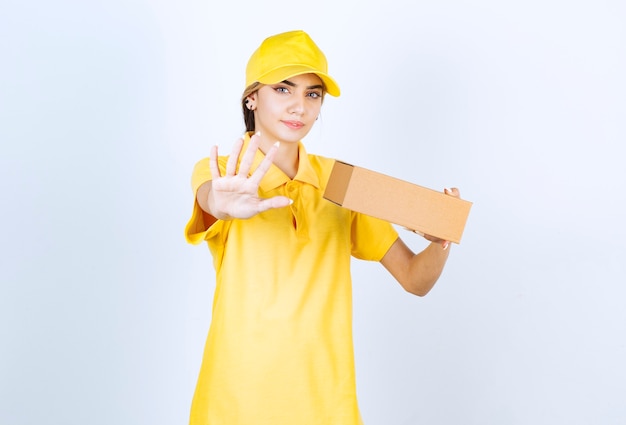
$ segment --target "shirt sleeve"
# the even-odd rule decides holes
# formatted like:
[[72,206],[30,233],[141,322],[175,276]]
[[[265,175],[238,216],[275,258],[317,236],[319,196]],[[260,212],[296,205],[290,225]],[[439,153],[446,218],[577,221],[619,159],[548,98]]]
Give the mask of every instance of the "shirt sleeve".
[[[193,170],[191,180],[193,199],[192,215],[185,228],[185,237],[188,243],[197,244],[208,239],[213,236],[217,229],[216,223],[220,221],[214,222],[210,225],[205,224],[205,216],[207,213],[202,210],[196,199],[197,191],[202,184],[212,179],[209,163],[209,158],[204,158],[196,163]],[[227,157],[218,157],[218,165],[221,172],[224,172],[227,159]]]
[[389,222],[356,212],[352,212],[351,223],[351,253],[355,258],[372,261],[380,261],[398,238],[398,234],[395,229]]

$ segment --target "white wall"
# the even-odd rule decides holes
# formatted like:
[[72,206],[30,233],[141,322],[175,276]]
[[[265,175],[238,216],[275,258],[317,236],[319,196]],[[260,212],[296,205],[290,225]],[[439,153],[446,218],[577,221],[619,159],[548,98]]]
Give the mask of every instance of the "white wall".
[[[185,424],[209,322],[213,280],[210,255],[205,246],[187,246],[182,235],[192,201],[189,183],[191,168],[217,142],[226,150],[243,129],[238,105],[247,58],[265,36],[287,30],[306,29],[327,54],[331,71],[344,90],[340,99],[328,98],[317,127],[307,139],[307,149],[438,189],[456,185],[473,206],[462,244],[453,247],[448,266],[435,289],[424,299],[405,294],[379,264],[354,262],[355,333],[360,403],[366,424],[623,424],[626,420],[626,354],[624,185],[626,180],[621,149],[626,139],[626,5],[620,1],[397,1],[239,2],[118,0],[94,2],[62,0],[55,2],[8,2],[0,6],[0,193],[2,197],[0,291],[0,424]],[[426,246],[416,235],[401,233],[413,248]]]

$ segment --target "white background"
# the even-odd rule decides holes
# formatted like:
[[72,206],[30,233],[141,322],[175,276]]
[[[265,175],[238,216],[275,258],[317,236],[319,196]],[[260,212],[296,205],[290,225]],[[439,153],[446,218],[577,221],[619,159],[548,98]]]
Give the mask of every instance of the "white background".
[[[624,144],[626,140],[626,7],[624,1],[383,1],[249,2],[114,0],[106,1],[6,1],[0,5],[0,212],[0,424],[185,424],[210,319],[213,271],[207,247],[186,245],[182,232],[191,210],[190,172],[215,142],[225,151],[244,130],[239,107],[246,60],[264,37],[287,30],[305,29],[322,48],[343,91],[341,98],[327,97],[318,125],[305,141],[309,152],[334,157],[439,190],[458,185],[464,198],[474,203],[461,245],[453,245],[449,263],[436,288],[424,299],[405,294],[378,263],[354,262],[355,336],[359,400],[366,425],[459,424],[626,424],[625,197]],[[402,231],[403,238],[418,251],[426,245],[420,237]]]

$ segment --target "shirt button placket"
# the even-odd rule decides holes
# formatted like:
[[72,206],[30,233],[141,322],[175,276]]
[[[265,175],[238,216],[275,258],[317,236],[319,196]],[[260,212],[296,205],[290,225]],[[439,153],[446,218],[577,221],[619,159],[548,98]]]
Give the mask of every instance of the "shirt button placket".
[[297,205],[296,187],[294,182],[289,182],[286,186],[286,196],[294,202],[290,205],[290,209],[292,214],[293,227],[297,230],[298,226],[297,214],[298,210]]

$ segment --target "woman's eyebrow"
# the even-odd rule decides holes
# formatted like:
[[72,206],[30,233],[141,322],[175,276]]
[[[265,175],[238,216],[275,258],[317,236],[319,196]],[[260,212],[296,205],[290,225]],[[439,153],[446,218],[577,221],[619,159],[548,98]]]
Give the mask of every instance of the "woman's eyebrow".
[[[323,85],[320,84],[316,85],[308,86],[307,89],[322,89],[324,88]],[[289,86],[294,87],[296,87],[296,84],[288,80],[283,80],[282,83]]]

